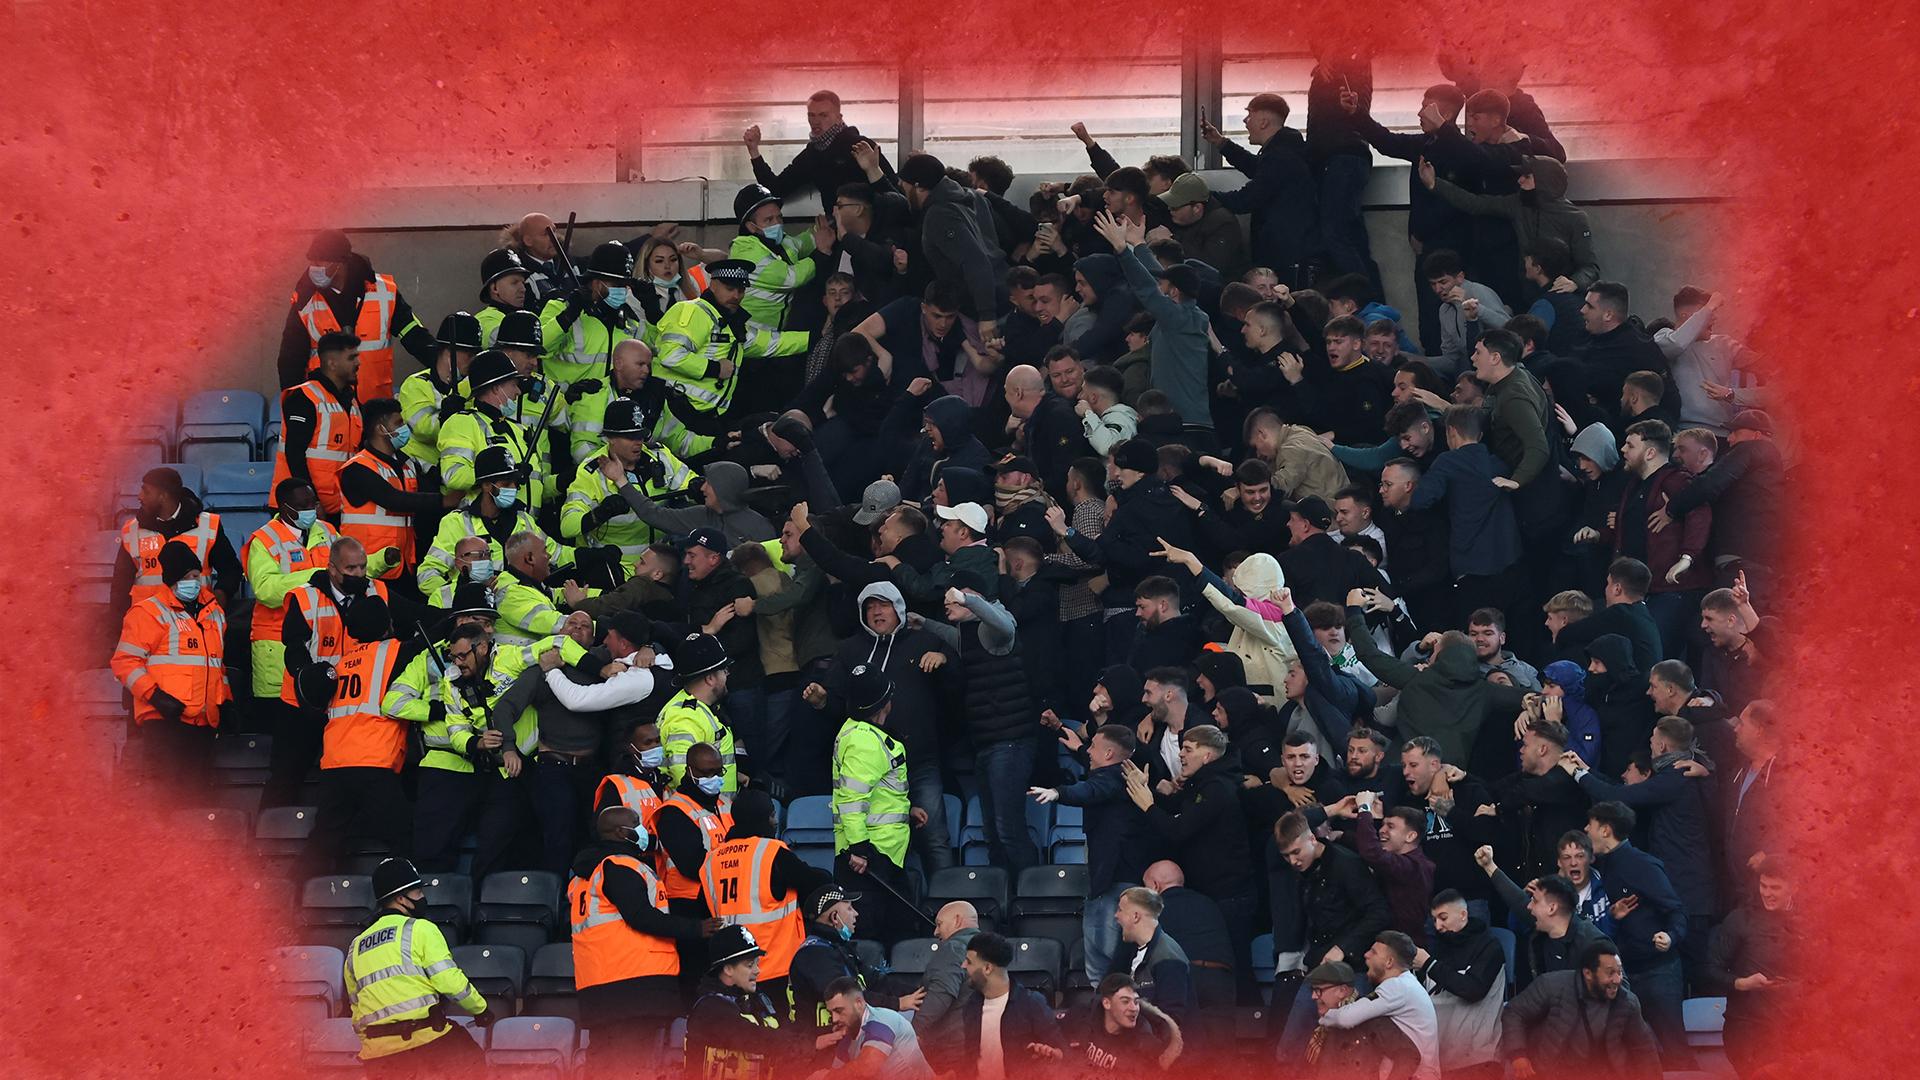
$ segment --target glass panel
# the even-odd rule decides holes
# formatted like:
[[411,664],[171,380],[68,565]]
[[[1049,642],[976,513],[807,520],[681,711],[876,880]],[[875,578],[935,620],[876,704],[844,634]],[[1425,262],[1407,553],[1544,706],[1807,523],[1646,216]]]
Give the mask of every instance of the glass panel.
[[1138,164],[1151,155],[1178,153],[1181,65],[1177,55],[1097,62],[1072,68],[994,70],[985,77],[979,67],[933,67],[924,72],[926,149],[950,165],[962,167],[975,156],[1000,156],[1017,173],[1077,174],[1088,170],[1087,156],[1069,127],[1076,121],[1085,123],[1098,142],[1122,164]]
[[747,181],[754,175],[741,138],[746,127],[757,124],[761,128],[763,157],[777,170],[792,158],[808,140],[806,100],[814,91],[830,90],[840,96],[844,121],[880,143],[891,159],[898,147],[898,71],[892,64],[824,64],[756,67],[754,83],[742,86],[739,98],[695,101],[648,108],[640,117],[641,170],[646,180],[668,180],[693,177]]

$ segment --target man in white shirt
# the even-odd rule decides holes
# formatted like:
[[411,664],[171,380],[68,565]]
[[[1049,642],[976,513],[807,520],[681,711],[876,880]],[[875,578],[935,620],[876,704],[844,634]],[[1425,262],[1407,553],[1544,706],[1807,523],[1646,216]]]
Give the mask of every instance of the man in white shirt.
[[1378,543],[1383,555],[1378,567],[1384,572],[1388,566],[1387,543],[1385,534],[1373,520],[1373,506],[1370,494],[1364,487],[1350,486],[1340,490],[1336,495],[1333,506],[1335,528],[1328,531],[1328,536],[1339,543],[1352,534],[1366,536]]
[[[826,987],[825,1005],[834,1021],[834,1029],[841,1037],[834,1054],[833,1069],[849,1080],[933,1080],[933,1072],[920,1049],[918,1037],[910,1021],[900,1012],[868,1004],[858,978],[842,977]],[[825,1069],[811,1074],[816,1078],[828,1075]]]
[[1420,1063],[1413,1080],[1440,1080],[1438,1022],[1431,999],[1417,977],[1410,972],[1417,951],[1410,937],[1396,930],[1379,933],[1365,955],[1368,979],[1376,985],[1372,994],[1326,1012],[1319,1020],[1320,1025],[1348,1029],[1376,1017],[1387,1017],[1406,1034],[1419,1052]]

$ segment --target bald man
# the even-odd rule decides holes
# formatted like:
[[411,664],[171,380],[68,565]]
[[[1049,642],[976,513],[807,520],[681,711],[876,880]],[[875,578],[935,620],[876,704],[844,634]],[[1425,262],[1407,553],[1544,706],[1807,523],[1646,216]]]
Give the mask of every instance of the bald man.
[[1163,907],[1159,920],[1161,928],[1178,942],[1187,955],[1191,978],[1203,1029],[1209,1017],[1218,1017],[1223,1009],[1229,1017],[1236,1000],[1236,965],[1249,966],[1249,958],[1235,956],[1223,916],[1213,899],[1187,886],[1183,868],[1169,859],[1150,864],[1143,874],[1143,885],[1159,894]]
[[940,944],[929,960],[922,984],[926,992],[925,998],[913,1018],[913,1024],[922,1041],[923,1051],[938,1071],[949,1071],[957,1060],[961,1024],[941,1022],[959,1015],[960,1005],[977,993],[970,986],[962,967],[968,942],[980,931],[978,910],[967,901],[953,901],[943,906],[936,914],[934,936]]
[[1072,402],[1053,393],[1043,373],[1033,365],[1019,365],[1007,370],[1003,392],[1010,412],[1007,428],[1012,452],[1029,456],[1036,465],[1045,488],[1056,502],[1066,503],[1065,482],[1072,460],[1093,453]]
[[571,284],[557,262],[557,248],[549,234],[555,223],[547,214],[535,212],[527,214],[504,232],[503,245],[519,254],[531,272],[527,280],[526,310],[538,312],[548,299],[565,295]]

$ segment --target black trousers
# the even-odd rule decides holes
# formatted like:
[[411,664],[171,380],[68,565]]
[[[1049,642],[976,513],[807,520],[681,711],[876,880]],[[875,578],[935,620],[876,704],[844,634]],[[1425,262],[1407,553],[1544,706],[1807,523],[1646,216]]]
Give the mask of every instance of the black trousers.
[[602,774],[596,756],[588,756],[571,765],[536,759],[529,760],[521,781],[527,784],[532,813],[538,825],[541,847],[541,868],[566,877],[574,855],[578,850],[591,813],[593,793]]
[[465,1075],[485,1071],[485,1055],[468,1033],[456,1027],[425,1045],[415,1049],[364,1062],[363,1067],[367,1076],[428,1080]]
[[323,711],[289,705],[276,699],[274,716],[269,778],[261,800],[263,808],[298,804],[306,775],[317,763],[321,754],[326,717]]
[[488,873],[507,868],[509,858],[515,854],[530,815],[523,782],[504,778],[490,768],[470,774],[435,768],[422,768],[419,774],[419,799],[415,809],[413,846],[416,867],[422,871],[452,871],[457,861],[457,845],[469,822],[473,821],[479,840],[470,875],[477,884]]
[[189,806],[202,804],[211,779],[211,758],[217,729],[164,719],[156,719],[143,723],[131,723],[126,746],[122,752],[121,771],[138,787],[146,789],[164,801]]
[[322,791],[315,826],[309,840],[309,857],[316,875],[336,871],[352,840],[373,839],[383,842],[394,856],[411,858],[414,839],[414,807],[403,791],[399,773],[378,767],[346,767],[321,770]]
[[664,1035],[673,1018],[685,1013],[677,979],[665,975],[635,978],[583,988],[577,991],[582,1025],[592,1032],[586,1071],[588,1077],[633,1077],[658,1071],[653,1051],[664,1043]]

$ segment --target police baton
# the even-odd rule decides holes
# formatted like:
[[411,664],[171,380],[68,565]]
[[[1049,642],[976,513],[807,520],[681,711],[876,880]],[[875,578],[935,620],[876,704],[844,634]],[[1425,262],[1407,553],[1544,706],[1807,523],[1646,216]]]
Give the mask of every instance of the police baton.
[[[545,232],[556,251],[555,262],[570,281],[569,292],[579,288],[582,283],[576,267],[571,258],[570,254],[553,226],[548,225]],[[573,215],[570,214],[568,226],[570,240],[573,227]]]
[[932,917],[928,915],[916,904],[909,900],[898,891],[891,886],[880,876],[865,872],[861,872],[863,877],[874,884],[878,885],[901,905],[910,910],[920,918],[931,926],[937,926],[937,921]]

